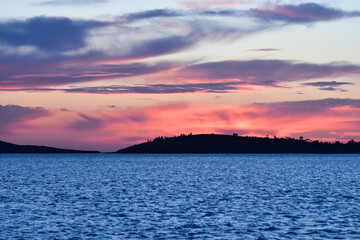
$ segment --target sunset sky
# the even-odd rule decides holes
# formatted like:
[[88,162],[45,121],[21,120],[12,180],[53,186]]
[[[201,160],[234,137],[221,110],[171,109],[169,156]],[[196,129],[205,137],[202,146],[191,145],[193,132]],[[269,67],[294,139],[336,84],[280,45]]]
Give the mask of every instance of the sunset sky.
[[0,140],[20,144],[44,145],[65,148],[112,151],[159,136],[174,136],[182,133],[189,134],[212,133],[257,136],[300,137],[329,141],[360,140],[360,0],[293,1],[277,0],[158,0],[154,1],[136,0],[0,0]]

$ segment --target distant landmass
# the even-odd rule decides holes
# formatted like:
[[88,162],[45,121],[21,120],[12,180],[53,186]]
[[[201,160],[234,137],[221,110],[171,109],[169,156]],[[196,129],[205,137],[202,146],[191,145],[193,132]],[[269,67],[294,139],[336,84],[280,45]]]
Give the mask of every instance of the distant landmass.
[[342,143],[338,142],[332,143],[327,142],[311,141],[300,137],[299,139],[289,138],[271,138],[267,137],[263,138],[259,137],[238,136],[237,134],[229,135],[206,134],[198,135],[185,135],[184,134],[174,137],[159,137],[140,144],[135,145],[119,150],[115,153],[360,153],[360,142],[352,140],[347,143]]
[[83,151],[79,150],[63,149],[51,147],[43,146],[22,145],[18,145],[1,141],[0,142],[0,153],[100,153],[97,151]]

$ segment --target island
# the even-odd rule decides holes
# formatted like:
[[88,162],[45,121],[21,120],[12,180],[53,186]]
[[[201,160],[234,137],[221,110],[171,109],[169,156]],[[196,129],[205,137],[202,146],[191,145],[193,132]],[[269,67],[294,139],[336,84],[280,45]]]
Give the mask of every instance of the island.
[[100,153],[97,151],[87,151],[79,150],[63,149],[51,147],[43,146],[23,145],[18,145],[2,141],[0,141],[0,153]]
[[301,137],[297,139],[292,138],[262,137],[238,136],[235,132],[233,135],[205,134],[196,135],[188,134],[190,135],[181,134],[180,136],[170,137],[158,137],[152,140],[125,148],[117,151],[116,153],[202,153],[308,153],[323,154],[327,153],[331,154],[336,153],[360,153],[360,143],[353,140],[343,143],[337,141],[333,143],[328,142],[312,141]]

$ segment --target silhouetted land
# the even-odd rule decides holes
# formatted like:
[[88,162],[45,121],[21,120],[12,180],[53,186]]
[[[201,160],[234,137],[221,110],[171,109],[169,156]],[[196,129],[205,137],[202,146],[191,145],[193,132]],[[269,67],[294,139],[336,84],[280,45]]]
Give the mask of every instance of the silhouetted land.
[[1,141],[0,142],[0,153],[100,153],[97,151],[82,151],[78,150],[62,149],[50,147],[42,146],[22,145],[18,145]]
[[159,137],[144,143],[119,150],[117,153],[360,153],[360,143],[352,140],[345,144],[338,142],[333,143],[305,140],[301,137],[300,139],[286,138],[275,138],[245,137],[237,136],[237,134],[232,135],[217,135],[213,134],[193,135],[183,135],[168,138],[166,137]]

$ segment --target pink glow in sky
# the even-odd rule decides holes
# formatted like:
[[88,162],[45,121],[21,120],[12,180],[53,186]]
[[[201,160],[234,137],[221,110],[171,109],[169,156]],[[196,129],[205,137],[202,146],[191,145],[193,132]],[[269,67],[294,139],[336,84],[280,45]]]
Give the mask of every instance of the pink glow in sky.
[[21,144],[34,144],[58,147],[111,151],[160,136],[172,136],[184,133],[220,133],[258,136],[275,135],[285,137],[300,137],[330,141],[360,140],[360,62],[359,51],[360,32],[356,30],[360,23],[360,3],[349,0],[328,4],[313,2],[299,1],[295,4],[290,1],[242,1],[232,0],[200,1],[182,1],[172,0],[153,3],[135,0],[131,3],[121,0],[115,1],[47,1],[39,0],[32,2],[21,0],[14,2],[0,0],[2,18],[0,22],[0,140]]

